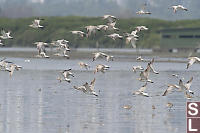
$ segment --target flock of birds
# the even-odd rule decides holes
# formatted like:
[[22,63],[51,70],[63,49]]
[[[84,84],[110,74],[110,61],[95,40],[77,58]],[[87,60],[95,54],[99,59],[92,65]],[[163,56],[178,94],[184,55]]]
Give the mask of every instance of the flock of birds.
[[[38,42],[33,43],[37,46],[38,54],[34,57],[43,58],[51,58],[47,55],[46,48],[47,46],[51,45],[55,47],[57,52],[54,56],[64,57],[68,59],[70,58],[68,52],[70,52],[69,41],[63,39],[60,40],[50,42],[52,43]],[[107,20],[107,25],[85,26],[86,32],[80,31],[70,31],[73,35],[77,35],[80,37],[89,37],[93,34],[95,35],[97,31],[108,31],[106,30],[116,31],[121,30],[115,26],[118,18],[114,16],[110,15],[104,15],[102,20]],[[146,70],[141,66],[133,66],[133,71],[136,73],[138,70],[140,73],[140,77],[138,80],[146,83],[142,87],[133,93],[135,95],[141,95],[149,98],[149,94],[145,91],[148,83],[155,83],[149,79],[150,72],[153,72],[155,74],[159,74],[153,67],[154,57],[147,65]],[[172,92],[177,91],[184,91],[186,98],[190,99],[194,93],[190,88],[193,78],[192,76],[189,81],[185,83],[182,80],[178,75],[174,74],[172,76],[179,78],[179,84],[169,84],[162,96],[165,96]],[[136,48],[136,41],[139,39],[138,32],[149,29],[145,26],[137,26],[133,32],[129,33],[125,33],[122,35],[115,33],[109,35],[105,35],[105,37],[108,37],[114,40],[126,38],[126,43],[131,44],[133,48]],[[4,57],[0,62],[0,70],[9,72],[9,75],[12,76],[14,71],[22,69],[22,67],[12,62],[6,60]],[[93,95],[98,97],[98,95],[95,91],[95,83],[96,79],[95,78],[89,83],[87,82],[81,86],[74,86],[74,89],[81,91],[84,93]],[[60,76],[56,79],[62,82],[66,82],[71,83],[71,77],[74,77],[74,74],[70,71],[73,69],[67,69],[60,72]],[[101,57],[101,58],[105,58],[108,62],[114,60],[114,56],[101,52],[93,53],[93,57],[92,61],[94,61]],[[99,72],[104,73],[111,67],[103,64],[98,64],[94,70],[94,74]],[[35,19],[29,27],[36,29],[45,28],[39,23],[44,19]],[[196,57],[188,57],[187,70],[190,66],[196,62],[200,62],[200,58]],[[8,31],[7,33],[2,29],[0,38],[3,39],[14,39],[10,34],[12,32]],[[181,5],[172,6],[173,12],[175,13],[179,10],[189,11],[189,10]],[[135,14],[151,14],[151,12],[145,10],[146,3],[143,8]],[[80,67],[84,69],[89,70],[90,66],[83,62],[79,62]],[[135,60],[140,61],[146,61],[140,56]],[[170,103],[168,103],[167,106],[174,106]],[[0,45],[4,46],[1,40],[0,41]]]

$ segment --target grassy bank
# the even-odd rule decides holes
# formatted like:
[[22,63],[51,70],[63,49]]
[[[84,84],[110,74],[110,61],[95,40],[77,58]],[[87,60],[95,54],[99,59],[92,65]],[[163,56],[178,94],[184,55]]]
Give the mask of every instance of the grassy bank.
[[[100,18],[79,17],[75,16],[70,16],[66,17],[43,17],[45,20],[40,23],[46,27],[43,29],[33,29],[28,26],[34,18],[24,18],[16,19],[0,18],[0,22],[1,28],[12,31],[11,35],[15,38],[12,40],[5,40],[4,43],[9,47],[13,46],[14,47],[32,47],[34,42],[39,41],[50,42],[57,39],[65,39],[70,41],[71,47],[96,47],[96,41],[100,42],[99,43],[99,47],[104,48],[110,48],[131,47],[125,44],[125,41],[119,41],[121,40],[115,42],[103,35],[113,33],[111,32],[97,32],[97,35],[89,38],[90,39],[84,38],[82,39],[76,36],[72,35],[69,31],[74,30],[81,30],[85,31],[84,27],[88,25],[93,25],[106,24],[106,21],[104,21]],[[200,24],[200,20],[191,20],[171,21],[167,21],[155,19],[143,18],[132,18],[128,19],[120,19],[115,27],[119,27],[121,30],[118,32],[121,34],[124,32],[131,32],[135,26],[144,25],[150,29],[147,31],[143,31],[139,34],[140,38],[137,44],[140,48],[159,48],[160,42],[160,34],[156,31],[166,28],[194,27],[198,27]]]

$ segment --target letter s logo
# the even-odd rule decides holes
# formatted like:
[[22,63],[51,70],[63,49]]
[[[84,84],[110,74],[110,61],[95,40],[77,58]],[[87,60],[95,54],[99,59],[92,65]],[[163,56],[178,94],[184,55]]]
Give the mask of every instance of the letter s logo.
[[[189,115],[194,116],[198,114],[198,108],[197,110],[198,104],[196,103],[189,103],[188,107],[190,110],[188,112]],[[196,108],[195,109],[195,107],[196,107]],[[191,112],[191,110],[192,110],[192,111]]]

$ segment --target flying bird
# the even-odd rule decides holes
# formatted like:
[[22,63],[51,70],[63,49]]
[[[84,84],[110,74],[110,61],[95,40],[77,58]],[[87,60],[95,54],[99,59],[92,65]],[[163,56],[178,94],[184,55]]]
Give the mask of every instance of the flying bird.
[[180,86],[171,84],[168,84],[168,87],[165,91],[162,96],[166,96],[170,93],[175,89],[180,89]]
[[87,35],[82,31],[71,31],[71,33],[75,35],[79,35],[81,37],[85,37]]
[[196,62],[198,62],[196,61],[200,62],[200,58],[196,57],[189,57],[188,60],[190,61],[188,61],[186,69],[187,69]]
[[48,44],[43,42],[34,42],[36,43],[33,43],[37,45],[38,55],[35,57],[41,57],[39,58],[45,57],[43,58],[48,58],[50,57],[46,55],[46,46],[48,46]]
[[118,35],[120,34],[115,33],[108,35],[104,35],[114,40],[115,41],[117,39],[123,39],[123,36]]
[[179,85],[181,88],[182,89],[189,92],[189,93],[193,94],[195,93],[191,90],[190,89],[192,84],[193,78],[192,76],[189,81],[188,81],[184,84],[182,80],[180,78]]
[[140,56],[135,59],[138,61],[144,61],[144,59]]
[[69,83],[71,82],[70,76],[74,77],[74,75],[71,71],[71,69],[69,69],[61,71],[62,75],[62,77],[65,79],[63,79],[60,77],[57,78],[60,82],[65,81]]
[[23,66],[20,66],[16,64],[12,63],[14,64],[12,64],[5,70],[9,72],[10,78],[13,74],[14,70],[18,70],[17,71],[23,68],[21,67]]
[[145,26],[137,26],[136,29],[137,32],[139,32],[143,30],[147,30],[149,29]]
[[141,66],[133,66],[133,70],[136,74],[136,70],[143,70],[145,69]]
[[134,49],[135,47],[136,49],[136,42],[138,39],[133,36],[130,36],[126,38],[126,44],[132,43],[131,44]]
[[2,40],[0,40],[0,44],[1,46],[5,46],[6,45],[2,43]]
[[38,19],[40,18],[36,19],[33,21],[32,22],[31,26],[30,24],[29,27],[36,28],[36,29],[39,28],[44,28],[44,26],[40,25],[41,20],[44,20],[42,19]]
[[146,8],[147,4],[145,3],[140,10],[135,13],[137,14],[141,14],[139,15],[148,14],[148,15],[152,13],[148,11],[146,11]]
[[133,91],[133,95],[141,95],[147,97],[149,97],[148,93],[145,92],[147,84],[147,81],[140,89],[134,92]]
[[1,34],[0,38],[5,39],[12,39],[14,38],[10,36],[11,31],[9,31],[6,33],[2,28],[1,32],[2,36]]
[[109,23],[107,23],[108,27],[108,30],[117,30],[118,31],[120,29],[115,27],[116,23],[116,20],[115,22]]
[[106,73],[104,72],[110,68],[110,66],[100,64],[98,65],[97,65],[95,70],[94,73],[94,75],[97,71],[98,72]]
[[99,30],[100,30],[97,26],[93,26],[89,25],[91,26],[85,26],[87,33],[87,37],[90,37],[92,33],[95,35],[96,35],[96,31]]
[[106,62],[107,60],[109,63],[110,59],[112,62],[114,60],[114,56],[103,53],[100,54],[106,58]]
[[173,12],[176,13],[178,9],[179,10],[182,10],[187,11],[189,10],[182,5],[174,5],[176,6],[172,6],[168,9],[173,9]]
[[98,96],[98,94],[94,91],[94,87],[96,79],[94,78],[89,85],[87,82],[81,86],[77,87],[78,86],[74,86],[75,89],[81,91],[86,94],[95,95],[93,96]]
[[103,18],[104,20],[108,20],[109,23],[115,22],[117,19],[118,18],[112,15],[104,15]]
[[79,62],[78,64],[79,64],[81,68],[85,68],[87,70],[91,67],[87,64],[83,62]]

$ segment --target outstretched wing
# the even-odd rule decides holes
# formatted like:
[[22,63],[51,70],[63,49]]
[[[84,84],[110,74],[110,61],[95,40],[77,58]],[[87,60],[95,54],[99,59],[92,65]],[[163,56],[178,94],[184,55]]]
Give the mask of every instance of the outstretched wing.
[[167,89],[165,91],[162,96],[166,96],[167,95],[173,90],[174,86],[170,85],[169,85]]
[[144,92],[146,89],[147,83],[146,81],[145,85],[142,86],[138,91],[140,92]]
[[1,33],[3,36],[6,36],[6,33],[2,28]]
[[95,78],[91,81],[90,86],[91,90],[94,90],[94,87],[96,79]]

